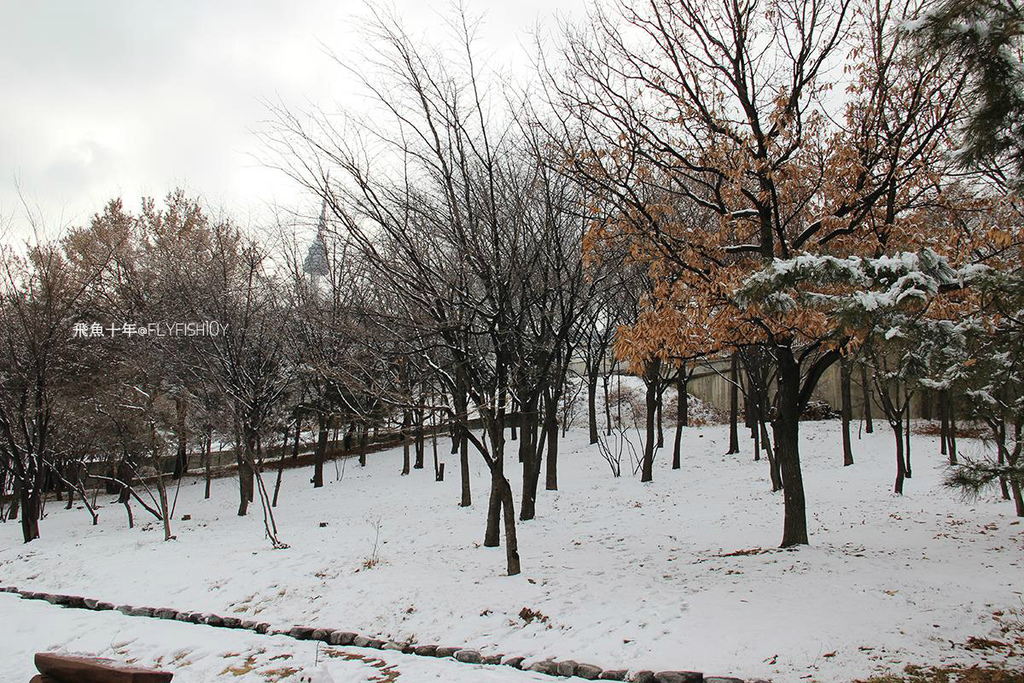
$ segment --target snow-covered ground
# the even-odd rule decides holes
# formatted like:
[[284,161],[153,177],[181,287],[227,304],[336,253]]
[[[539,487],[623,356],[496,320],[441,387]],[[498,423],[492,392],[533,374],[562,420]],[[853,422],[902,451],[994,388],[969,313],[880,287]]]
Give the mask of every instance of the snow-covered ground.
[[[300,642],[284,636],[261,636],[251,632],[125,616],[117,612],[96,612],[60,609],[40,601],[25,601],[11,595],[0,593],[0,614],[4,614],[5,628],[2,649],[5,666],[0,673],[0,682],[25,683],[34,675],[33,654],[42,650],[86,653],[144,666],[160,667],[175,672],[174,683],[204,681],[298,681],[304,673],[316,683],[360,683],[398,680],[453,683],[490,683],[551,682],[549,677],[502,667],[468,667],[451,660],[417,657],[394,652],[327,647],[310,641]],[[319,673],[326,667],[328,678]]]
[[[977,662],[987,651],[964,649],[967,638],[997,636],[1000,619],[1024,618],[1024,527],[995,495],[967,503],[941,486],[943,463],[935,437],[915,437],[913,474],[902,497],[891,494],[894,466],[889,432],[883,428],[855,443],[855,466],[841,467],[837,422],[803,423],[801,443],[812,546],[793,551],[775,550],[781,534],[782,498],[768,489],[766,461],[753,462],[747,440],[740,455],[726,456],[727,432],[721,425],[684,430],[682,470],[671,471],[669,450],[659,452],[653,484],[642,484],[627,471],[616,480],[582,429],[572,429],[560,449],[559,492],[540,491],[537,520],[518,525],[523,574],[504,577],[504,549],[481,547],[487,489],[485,466],[473,458],[473,508],[459,508],[458,462],[438,443],[448,468],[446,482],[436,483],[429,467],[401,478],[401,449],[374,454],[362,470],[354,460],[328,467],[326,486],[312,490],[309,469],[286,471],[277,520],[288,549],[272,550],[265,538],[258,504],[245,519],[235,516],[237,488],[233,479],[216,480],[212,500],[202,500],[202,482],[187,480],[181,487],[174,524],[175,541],[162,542],[162,529],[137,510],[138,528],[129,531],[122,509],[101,495],[100,525],[91,527],[85,512],[49,505],[38,541],[22,546],[17,524],[0,524],[0,584],[88,596],[111,602],[213,612],[285,625],[302,624],[376,634],[388,639],[475,647],[484,652],[576,659],[611,668],[683,669],[787,681],[845,681],[912,663]],[[248,633],[60,608],[0,594],[3,629],[20,635],[0,640],[0,656],[26,681],[33,650],[52,648],[120,656],[175,667],[177,681],[214,680],[223,669],[257,652],[258,667],[235,680],[265,680],[269,670],[310,666],[316,645]],[[528,681],[537,676],[501,667],[482,668],[387,653],[369,653],[400,668],[406,681]],[[337,681],[376,680],[372,662],[331,658]],[[513,452],[506,459],[516,492],[520,482]],[[525,607],[544,616],[527,621],[519,615]]]

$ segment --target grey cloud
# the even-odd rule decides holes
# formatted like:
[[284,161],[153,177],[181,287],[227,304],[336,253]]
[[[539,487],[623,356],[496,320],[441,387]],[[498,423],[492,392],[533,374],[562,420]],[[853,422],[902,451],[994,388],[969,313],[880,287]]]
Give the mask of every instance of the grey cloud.
[[[359,34],[351,20],[365,6],[361,0],[187,0],[26,0],[0,3],[0,85],[5,99],[0,111],[0,215],[19,210],[15,178],[26,195],[43,207],[85,218],[119,193],[131,200],[146,192],[160,196],[179,183],[242,211],[263,206],[269,196],[292,206],[303,201],[299,189],[283,176],[252,167],[260,145],[251,134],[269,114],[260,102],[279,99],[300,109],[315,104],[348,106],[354,100],[342,71],[323,54],[322,44],[343,54],[360,52]],[[548,0],[495,4],[487,0],[468,0],[471,12],[491,12],[494,17],[483,48],[508,47],[512,33],[530,29]],[[451,5],[445,0],[392,0],[415,34],[431,40],[446,31],[442,17]],[[555,0],[552,6],[578,6],[587,0]]]
[[43,169],[42,178],[47,186],[58,192],[67,193],[101,184],[116,174],[121,156],[111,148],[92,139],[83,139],[76,144],[60,149],[53,160]]

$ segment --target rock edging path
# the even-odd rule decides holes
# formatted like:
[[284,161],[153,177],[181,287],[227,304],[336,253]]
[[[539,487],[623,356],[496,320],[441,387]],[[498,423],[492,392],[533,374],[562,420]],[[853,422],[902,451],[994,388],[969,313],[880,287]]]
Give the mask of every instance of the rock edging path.
[[209,613],[115,604],[85,597],[24,590],[9,586],[0,588],[0,592],[19,595],[22,599],[41,600],[61,607],[97,611],[118,611],[125,615],[178,621],[215,627],[250,630],[260,634],[281,635],[300,640],[318,641],[331,645],[398,651],[415,656],[449,658],[462,663],[480,665],[498,665],[560,677],[577,677],[587,680],[627,681],[631,683],[767,683],[763,681],[716,676],[706,677],[702,672],[605,669],[596,665],[568,660],[548,659],[523,666],[526,657],[497,654],[485,654],[469,648],[387,641],[348,631],[306,626],[295,626],[288,629],[275,629],[268,623]]

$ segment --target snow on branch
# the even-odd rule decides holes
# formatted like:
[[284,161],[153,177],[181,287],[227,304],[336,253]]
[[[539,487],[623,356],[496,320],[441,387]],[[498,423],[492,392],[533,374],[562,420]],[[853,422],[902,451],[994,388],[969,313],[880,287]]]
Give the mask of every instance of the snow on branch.
[[734,293],[737,303],[744,308],[755,306],[759,309],[784,313],[802,307],[868,312],[899,307],[910,300],[925,301],[947,287],[964,285],[967,279],[979,276],[984,270],[973,265],[961,271],[951,267],[947,260],[928,248],[919,252],[905,252],[873,258],[853,256],[842,258],[825,255],[802,254],[789,259],[776,259],[760,271],[748,277]]

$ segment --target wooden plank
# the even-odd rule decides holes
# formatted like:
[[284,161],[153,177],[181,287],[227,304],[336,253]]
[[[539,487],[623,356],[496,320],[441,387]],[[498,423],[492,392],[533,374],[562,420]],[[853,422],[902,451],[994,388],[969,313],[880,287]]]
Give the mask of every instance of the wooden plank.
[[36,653],[35,658],[36,669],[42,674],[44,679],[49,678],[59,683],[168,683],[173,677],[173,673],[169,672],[130,666],[105,658],[60,655],[53,653]]

